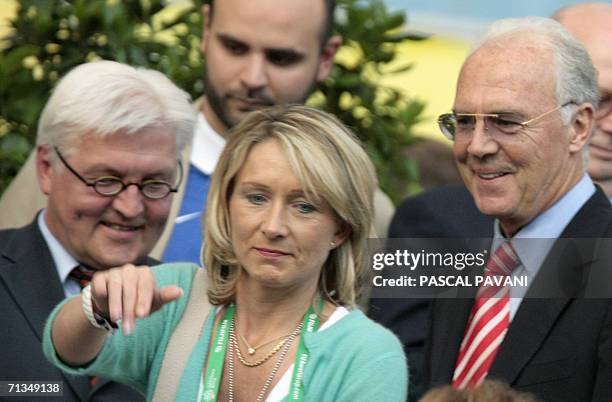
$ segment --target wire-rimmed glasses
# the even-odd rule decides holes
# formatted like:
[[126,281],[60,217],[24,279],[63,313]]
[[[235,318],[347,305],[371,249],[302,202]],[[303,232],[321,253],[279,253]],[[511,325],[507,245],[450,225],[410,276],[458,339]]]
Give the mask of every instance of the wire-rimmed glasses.
[[88,180],[81,176],[73,167],[69,165],[56,146],[53,148],[61,161],[68,170],[87,186],[92,188],[100,195],[109,197],[117,195],[131,185],[135,185],[146,198],[153,199],[161,199],[172,193],[177,192],[183,175],[182,165],[179,160],[179,178],[175,187],[163,180],[147,180],[140,183],[130,182],[126,183],[120,178],[113,176],[102,176],[92,180]]
[[508,135],[512,135],[531,125],[542,118],[566,106],[575,103],[571,101],[556,107],[531,119],[522,122],[516,114],[508,113],[498,113],[490,114],[486,113],[482,114],[478,113],[448,113],[440,115],[438,119],[438,124],[443,134],[449,139],[454,141],[458,137],[471,134],[475,128],[478,117],[482,118],[484,122],[484,130],[491,131]]

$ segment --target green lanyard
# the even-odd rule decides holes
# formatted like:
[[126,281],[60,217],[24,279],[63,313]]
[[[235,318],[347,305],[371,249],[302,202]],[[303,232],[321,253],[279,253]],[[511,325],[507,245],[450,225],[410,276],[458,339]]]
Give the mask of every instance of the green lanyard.
[[[304,343],[305,334],[308,333],[316,332],[318,329],[320,321],[318,316],[311,305],[304,318],[304,324],[301,331],[301,335],[299,344],[294,364],[294,368],[288,399],[290,401],[303,401],[304,397],[303,372],[309,357],[309,352]],[[324,300],[321,299],[319,311],[323,312]]]
[[[207,364],[206,373],[204,380],[204,389],[199,402],[212,402],[217,400],[219,389],[227,347],[227,342],[231,323],[235,314],[235,304],[230,304],[227,308],[221,321],[218,327],[216,336],[210,350]],[[318,316],[311,305],[304,317],[300,340],[294,364],[294,369],[288,399],[290,401],[304,401],[304,387],[302,382],[304,369],[309,357],[309,353],[304,342],[304,334],[311,332],[317,332],[320,321]],[[320,311],[325,303],[321,299]]]
[[210,348],[205,378],[204,379],[204,391],[201,398],[202,402],[211,402],[216,401],[222,376],[223,368],[227,346],[227,340],[229,335],[229,331],[235,312],[235,308],[234,304],[230,304],[227,308],[221,321],[217,329],[217,333],[213,343]]

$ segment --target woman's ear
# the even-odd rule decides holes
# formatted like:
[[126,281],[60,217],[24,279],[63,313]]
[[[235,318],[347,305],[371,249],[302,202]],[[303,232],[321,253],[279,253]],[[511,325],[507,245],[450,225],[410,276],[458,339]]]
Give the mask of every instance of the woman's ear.
[[346,223],[343,222],[338,224],[339,227],[330,243],[330,249],[334,249],[338,247],[343,244],[350,235],[352,231],[351,227]]

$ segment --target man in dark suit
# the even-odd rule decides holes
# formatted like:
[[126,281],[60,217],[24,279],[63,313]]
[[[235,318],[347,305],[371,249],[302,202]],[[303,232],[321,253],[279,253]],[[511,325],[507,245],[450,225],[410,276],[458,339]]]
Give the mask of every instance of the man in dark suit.
[[[587,3],[569,6],[556,12],[553,18],[560,22],[568,31],[584,44],[598,72],[599,90],[601,98],[595,113],[595,129],[589,144],[589,155],[588,172],[593,181],[601,187],[608,197],[612,201],[612,164],[606,154],[611,149],[612,127],[612,54],[609,50],[612,37],[612,5],[600,3]],[[432,190],[408,199],[399,206],[391,224],[389,237],[395,238],[424,236],[429,237],[460,237],[469,226],[472,236],[489,237],[492,226],[492,219],[480,214],[470,194],[463,185]],[[417,400],[423,389],[423,370],[416,367],[421,367],[423,348],[429,321],[429,305],[426,301],[399,303],[392,301],[378,300],[370,306],[370,315],[396,332],[404,342],[411,365],[411,386],[410,393],[417,392],[411,400]]]
[[[597,240],[587,241],[588,260],[560,238],[612,238],[612,217],[609,203],[600,188],[596,188],[585,173],[583,154],[592,131],[597,94],[596,74],[585,49],[552,20],[532,18],[497,22],[482,42],[469,56],[461,70],[453,113],[440,117],[442,130],[454,140],[454,152],[463,179],[473,199],[467,200],[465,191],[445,189],[409,202],[414,209],[407,214],[415,217],[415,209],[435,217],[428,228],[424,220],[399,222],[401,211],[391,227],[407,225],[406,236],[492,237],[490,252],[498,256],[497,247],[504,244],[512,246],[513,275],[528,275],[530,287],[522,293],[511,291],[495,313],[496,322],[483,320],[482,297],[475,287],[467,299],[433,300],[426,358],[428,387],[449,383],[458,388],[474,386],[486,377],[504,381],[516,388],[534,393],[544,401],[596,401],[611,400],[612,323],[610,299],[587,299],[583,286],[595,266],[608,263],[595,247]],[[474,206],[487,217],[476,217]],[[395,305],[396,317],[402,312],[401,305]]]
[[[63,373],[48,362],[42,352],[41,339],[45,321],[54,306],[68,296],[77,295],[88,278],[96,271],[128,263],[155,263],[147,256],[163,230],[169,211],[172,195],[180,180],[177,158],[190,139],[195,121],[188,95],[176,87],[160,73],[148,70],[138,70],[115,62],[102,61],[80,65],[72,70],[57,85],[40,118],[37,137],[36,162],[40,188],[48,197],[47,205],[30,224],[22,228],[0,231],[0,323],[0,380],[17,383],[25,381],[63,382],[63,401],[136,401],[144,399],[137,392],[123,385],[100,378],[73,377]],[[40,396],[20,396],[19,400],[40,400]]]
[[[493,219],[479,212],[471,195],[464,186],[450,186],[428,191],[418,196],[408,198],[399,206],[390,226],[388,238],[461,238],[467,227],[471,230],[470,237],[483,238],[492,236]],[[373,298],[369,300],[368,315],[394,332],[402,342],[408,363],[409,373],[408,401],[416,401],[424,394],[426,385],[425,370],[425,343],[429,331],[431,308],[431,300],[416,298],[397,299],[391,298]]]

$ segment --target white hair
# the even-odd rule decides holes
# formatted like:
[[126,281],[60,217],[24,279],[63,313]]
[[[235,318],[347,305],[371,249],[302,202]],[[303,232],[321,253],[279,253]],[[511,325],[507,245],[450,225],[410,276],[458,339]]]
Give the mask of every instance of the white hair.
[[190,102],[190,96],[184,91],[175,86],[166,76],[159,72],[142,68],[136,68],[113,61],[97,61],[77,66],[61,79],[44,108],[38,124],[37,145],[61,147],[66,154],[73,152],[84,135],[93,135],[103,137],[119,132],[133,134],[145,128],[161,126],[170,129],[176,140],[177,157],[191,141],[195,125],[195,111]]
[[[599,96],[597,72],[585,47],[566,30],[563,26],[553,19],[542,17],[523,17],[498,20],[489,26],[488,30],[472,50],[470,54],[472,54],[485,45],[515,37],[520,34],[526,34],[533,43],[551,51],[555,62],[556,97],[559,106],[572,101],[578,105],[585,103],[590,103],[596,108],[598,104]],[[563,124],[569,124],[573,110],[573,108],[566,107],[561,110]]]
[[[528,35],[529,40],[533,43],[551,51],[555,64],[556,99],[559,105],[573,102],[560,110],[561,120],[564,125],[568,125],[577,106],[584,103],[591,103],[595,109],[599,102],[598,74],[584,45],[570,34],[560,23],[550,18],[529,16],[531,17],[502,19],[491,24],[485,34],[471,50],[470,55],[485,45],[514,38],[518,35]],[[583,147],[582,152],[583,164],[585,171],[588,163],[588,144]]]

